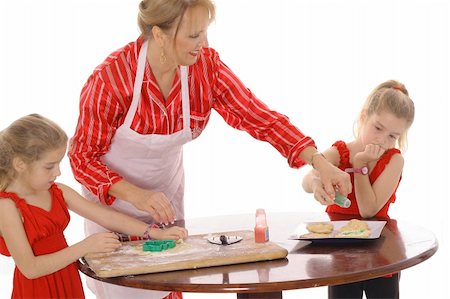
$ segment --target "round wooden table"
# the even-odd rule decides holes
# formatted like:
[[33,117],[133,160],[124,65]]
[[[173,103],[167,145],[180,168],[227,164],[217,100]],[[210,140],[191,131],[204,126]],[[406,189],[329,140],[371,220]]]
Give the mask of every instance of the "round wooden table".
[[[379,238],[374,240],[367,240],[356,242],[316,243],[288,239],[299,223],[315,221],[344,220],[350,219],[342,215],[331,215],[324,213],[275,213],[267,215],[271,240],[289,251],[287,258],[278,260],[171,272],[110,278],[98,278],[84,263],[79,263],[80,269],[86,275],[105,282],[125,286],[145,289],[171,291],[211,293],[237,293],[237,298],[282,298],[282,291],[354,282],[379,277],[409,268],[430,258],[438,250],[438,242],[432,232],[419,226],[394,220],[388,220]],[[185,225],[191,235],[240,230],[254,229],[255,216],[250,214],[237,215],[202,218],[183,221],[177,225]]]

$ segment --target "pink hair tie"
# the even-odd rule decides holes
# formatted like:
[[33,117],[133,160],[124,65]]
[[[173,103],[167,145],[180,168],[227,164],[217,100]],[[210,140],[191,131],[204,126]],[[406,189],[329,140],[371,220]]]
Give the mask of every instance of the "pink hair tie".
[[403,94],[403,90],[402,87],[398,86],[391,87],[393,88],[393,89],[401,91]]

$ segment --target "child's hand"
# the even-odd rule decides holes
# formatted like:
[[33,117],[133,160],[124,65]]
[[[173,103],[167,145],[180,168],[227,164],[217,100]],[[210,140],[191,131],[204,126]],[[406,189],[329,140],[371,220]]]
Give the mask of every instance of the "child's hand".
[[325,190],[323,185],[322,182],[319,177],[314,177],[312,182],[312,186],[314,197],[317,201],[323,205],[329,205],[334,204],[334,202],[333,198],[330,198],[328,194]]
[[186,239],[188,235],[188,233],[186,229],[181,227],[175,226],[163,229],[152,229],[150,233],[150,235],[152,239],[173,240]]
[[88,253],[102,253],[111,252],[115,250],[121,246],[120,242],[117,235],[111,232],[106,232],[104,233],[97,233],[92,235],[88,237],[84,240]]
[[367,165],[369,162],[378,160],[384,153],[385,149],[379,145],[373,144],[368,144],[363,152],[356,153],[354,157],[354,164],[359,164]]

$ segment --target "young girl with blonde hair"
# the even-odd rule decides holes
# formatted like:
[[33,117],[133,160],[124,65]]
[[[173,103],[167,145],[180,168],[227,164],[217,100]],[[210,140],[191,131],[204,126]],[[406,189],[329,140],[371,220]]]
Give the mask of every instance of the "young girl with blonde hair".
[[16,267],[14,273],[12,298],[85,298],[78,270],[75,262],[86,254],[96,252],[111,252],[121,246],[117,234],[110,232],[106,232],[94,234],[69,247],[63,233],[70,220],[68,208],[79,215],[103,225],[112,231],[158,239],[178,239],[187,237],[187,232],[184,228],[174,227],[163,230],[154,228],[143,222],[107,207],[90,202],[66,185],[54,182],[60,174],[59,165],[66,152],[68,138],[64,131],[52,121],[36,114],[31,114],[15,121],[0,133],[0,253],[13,257]]
[[[352,190],[348,197],[352,204],[347,208],[336,205],[333,200],[328,197],[323,187],[319,174],[313,169],[304,177],[303,187],[306,192],[314,194],[315,199],[323,205],[327,205],[326,212],[353,215],[357,217],[368,218],[373,217],[388,218],[388,212],[390,204],[394,203],[396,198],[395,194],[401,178],[404,164],[404,159],[400,150],[406,148],[408,130],[413,123],[415,110],[413,102],[410,98],[407,90],[403,84],[394,80],[389,80],[377,86],[368,97],[363,106],[356,124],[355,139],[349,142],[339,141],[335,142],[332,147],[322,153],[330,163],[351,174]],[[399,274],[397,273],[389,276],[356,283],[329,287],[329,298],[361,298],[365,290],[367,298],[399,298]]]

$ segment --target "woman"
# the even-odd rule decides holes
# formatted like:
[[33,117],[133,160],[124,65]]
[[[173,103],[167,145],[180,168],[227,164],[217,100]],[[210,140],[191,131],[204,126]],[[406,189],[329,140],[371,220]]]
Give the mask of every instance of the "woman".
[[[216,110],[230,126],[247,132],[257,139],[269,142],[288,160],[290,166],[297,168],[308,162],[319,171],[329,196],[334,197],[335,188],[345,195],[351,191],[349,176],[332,165],[316,150],[313,140],[302,133],[290,123],[287,117],[269,109],[248,90],[231,70],[222,62],[214,49],[208,48],[207,29],[215,15],[215,8],[210,0],[154,0],[140,2],[138,20],[142,35],[137,40],[114,52],[95,70],[82,90],[78,125],[70,146],[69,157],[76,179],[84,186],[86,198],[112,206],[121,211],[147,222],[169,223],[184,218],[183,194],[184,190],[184,172],[182,164],[182,145],[198,137],[207,124],[212,109]],[[87,221],[86,234],[104,230]]]

